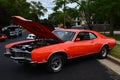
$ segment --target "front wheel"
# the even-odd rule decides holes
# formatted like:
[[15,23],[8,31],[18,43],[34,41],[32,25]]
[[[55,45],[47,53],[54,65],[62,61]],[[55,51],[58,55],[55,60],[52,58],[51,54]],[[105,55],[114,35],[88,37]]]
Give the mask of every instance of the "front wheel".
[[101,50],[99,54],[99,58],[103,59],[107,57],[108,51],[108,47],[106,46],[104,46]]
[[47,70],[50,72],[57,72],[61,71],[63,67],[64,61],[63,57],[60,55],[59,54],[51,56],[49,60],[48,61],[47,66]]

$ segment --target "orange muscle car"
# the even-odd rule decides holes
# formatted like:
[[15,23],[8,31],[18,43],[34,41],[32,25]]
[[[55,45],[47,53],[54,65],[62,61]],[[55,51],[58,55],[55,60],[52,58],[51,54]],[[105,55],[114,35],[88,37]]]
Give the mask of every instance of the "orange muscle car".
[[61,70],[62,70],[64,63],[66,60],[66,59],[77,58],[75,57],[85,56],[85,55],[97,53],[100,58],[106,58],[108,53],[108,50],[112,49],[115,45],[116,43],[115,39],[107,37],[95,31],[87,30],[68,29],[57,29],[52,31],[52,32],[45,26],[34,21],[25,19],[19,16],[13,16],[12,18],[14,22],[18,24],[34,34],[39,37],[39,39],[33,40],[29,40],[12,43],[5,46],[5,51],[4,55],[10,58],[19,63],[46,63],[47,69],[52,72],[58,72]]

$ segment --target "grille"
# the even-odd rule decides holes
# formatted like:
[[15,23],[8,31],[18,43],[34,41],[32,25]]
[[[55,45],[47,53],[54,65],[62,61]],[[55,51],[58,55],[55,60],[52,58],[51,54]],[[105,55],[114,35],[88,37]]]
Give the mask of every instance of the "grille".
[[12,57],[20,57],[31,58],[31,53],[24,51],[18,51],[20,50],[16,51],[18,50],[13,50],[11,49],[10,51],[12,55]]

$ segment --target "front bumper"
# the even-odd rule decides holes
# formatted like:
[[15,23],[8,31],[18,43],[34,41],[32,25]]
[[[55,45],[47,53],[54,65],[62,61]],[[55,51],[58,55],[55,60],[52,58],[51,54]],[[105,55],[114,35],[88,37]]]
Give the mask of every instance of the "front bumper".
[[16,62],[19,63],[24,63],[28,62],[29,63],[33,63],[31,59],[31,53],[29,52],[24,51],[20,50],[15,49],[17,50],[12,49],[11,51],[11,49],[7,49],[7,52],[3,54],[7,57],[10,58]]
[[13,56],[9,57],[15,61],[15,62],[20,63],[33,63],[30,58],[20,57],[11,57]]
[[19,63],[27,63],[25,62],[30,63],[35,63],[33,62],[32,62],[31,58],[23,57],[15,57],[10,54],[3,54],[7,57],[10,58],[16,62]]

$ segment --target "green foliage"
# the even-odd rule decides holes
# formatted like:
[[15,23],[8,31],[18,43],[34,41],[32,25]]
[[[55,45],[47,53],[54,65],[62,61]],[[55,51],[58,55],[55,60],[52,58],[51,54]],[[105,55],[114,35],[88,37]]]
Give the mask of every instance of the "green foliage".
[[19,15],[20,16],[34,20],[38,21],[40,19],[38,18],[44,15],[44,12],[48,11],[42,6],[43,5],[39,2],[37,2],[31,1],[33,2],[29,3],[25,0],[0,0],[0,25],[5,26],[10,24],[11,22],[11,16]]
[[11,16],[18,15],[25,17],[27,17],[29,14],[30,10],[29,9],[30,5],[27,1],[26,3],[26,0],[11,0],[13,1],[7,0],[0,0],[0,25],[4,25],[2,26],[6,25],[10,25],[9,24],[11,21]]
[[[10,15],[8,11],[7,6],[6,6],[3,4],[1,4],[5,1],[3,0],[1,0],[0,3],[0,26],[4,26],[4,24],[8,24],[10,19],[9,15],[10,17]],[[5,3],[7,3],[6,0]]]
[[65,22],[63,22],[65,29],[66,27],[66,12],[67,6],[66,6],[69,2],[69,0],[54,0],[53,2],[55,3],[55,7],[52,9],[56,12],[59,11],[61,9],[63,12],[64,14],[63,17],[64,15],[63,20]]
[[120,59],[120,45],[118,44],[114,47],[116,48],[114,48],[110,51],[110,55],[114,56],[115,57]]
[[112,36],[111,35],[105,34],[105,35],[113,38],[119,41],[120,41],[120,34],[116,34]]
[[72,19],[74,19],[81,16],[80,11],[78,9],[74,8],[69,8],[69,6],[66,10],[66,12],[67,16],[68,16]]
[[92,0],[94,1],[94,5],[96,6],[95,12],[95,16],[96,20],[100,20],[104,22],[106,22],[104,21],[110,22],[110,35],[113,35],[114,25],[116,22],[118,16],[119,18],[120,14],[120,5],[119,7],[120,0]]
[[57,10],[62,9],[64,11],[66,7],[66,6],[69,2],[69,0],[54,0],[53,2],[55,3],[55,7],[52,9],[55,11],[59,11]]
[[64,17],[64,13],[62,11],[58,11],[56,12],[55,12],[49,15],[48,19],[51,20],[52,24],[53,22],[53,26],[55,26],[55,27],[59,25],[57,24],[64,23],[63,19]]
[[120,0],[68,0],[72,3],[77,3],[77,6],[79,9],[81,15],[82,13],[82,17],[86,19],[88,25],[91,24],[92,21],[97,22],[105,22],[110,23],[110,35],[113,35],[114,25],[117,21],[118,23],[118,19],[120,22],[119,17],[120,19],[120,5],[119,7]]
[[[50,18],[52,15],[54,19],[55,17],[57,21],[54,21],[56,25],[60,23],[63,23],[65,26],[70,27],[73,21],[73,19],[74,19],[79,16],[79,10],[78,12],[77,8],[71,8],[66,5],[69,3],[71,3],[70,0],[54,0],[55,5],[54,9],[53,7],[54,12],[51,16],[50,14]],[[59,14],[57,13],[60,12]],[[55,15],[54,16],[54,14],[55,14]],[[52,20],[53,20],[53,19],[52,18]]]
[[39,21],[39,17],[44,16],[44,13],[47,12],[47,8],[46,10],[42,5],[41,2],[37,1],[39,2],[32,1],[31,3],[30,12],[31,10],[31,14],[32,18],[31,16],[32,20]]

